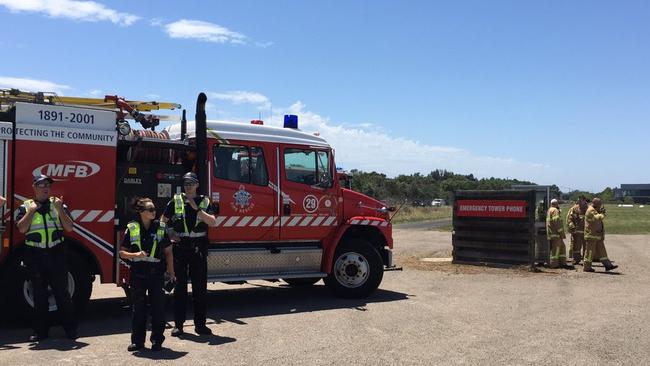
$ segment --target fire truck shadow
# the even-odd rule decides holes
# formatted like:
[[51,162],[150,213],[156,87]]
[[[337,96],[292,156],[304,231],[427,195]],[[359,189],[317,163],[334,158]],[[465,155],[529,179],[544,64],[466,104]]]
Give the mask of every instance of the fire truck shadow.
[[407,294],[386,290],[378,289],[372,294],[366,298],[358,299],[335,298],[324,285],[317,285],[299,288],[294,288],[287,286],[270,286],[255,284],[251,287],[220,291],[209,291],[207,300],[208,310],[208,317],[216,323],[229,322],[242,325],[246,324],[245,318],[304,313],[338,309],[352,309],[365,312],[367,304],[398,301],[409,299]]
[[[228,322],[245,326],[248,318],[313,312],[340,309],[352,309],[358,311],[367,311],[367,304],[399,301],[408,299],[409,295],[393,291],[378,289],[366,299],[347,299],[334,297],[324,285],[317,285],[299,288],[294,288],[284,285],[267,285],[259,283],[254,283],[246,286],[209,291],[207,296],[208,326]],[[79,330],[80,342],[93,342],[85,338],[109,335],[122,334],[128,337],[131,331],[131,310],[129,304],[123,296],[91,300],[84,314],[79,321]],[[0,351],[24,347],[31,332],[29,321],[7,320],[0,327]],[[197,336],[186,332],[184,339],[195,342],[213,345],[235,342],[234,338],[219,336]],[[173,322],[173,300],[171,296],[166,296],[166,313],[167,325],[165,331],[168,335]],[[60,347],[85,346],[79,343],[67,343],[62,340],[54,339],[50,347]],[[56,338],[62,338],[64,334],[60,326],[54,325],[51,331]],[[187,326],[191,328],[193,315],[191,310],[192,306],[188,303]],[[166,357],[177,358],[183,356],[169,353]],[[44,342],[42,347],[48,348],[48,343]]]

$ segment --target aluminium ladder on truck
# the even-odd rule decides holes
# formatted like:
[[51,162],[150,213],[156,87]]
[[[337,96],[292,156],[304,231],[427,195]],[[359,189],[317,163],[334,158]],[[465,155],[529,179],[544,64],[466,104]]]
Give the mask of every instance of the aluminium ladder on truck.
[[132,119],[141,124],[145,129],[149,128],[153,129],[162,121],[180,122],[180,117],[176,116],[171,116],[148,114],[141,113],[162,110],[177,110],[182,108],[180,104],[171,102],[143,101],[127,100],[116,95],[107,95],[103,98],[72,97],[66,96],[60,96],[54,93],[42,92],[28,92],[15,89],[4,89],[0,88],[0,111],[6,111],[18,102],[53,105],[58,106],[79,107],[93,109],[109,110],[117,113],[118,120]]

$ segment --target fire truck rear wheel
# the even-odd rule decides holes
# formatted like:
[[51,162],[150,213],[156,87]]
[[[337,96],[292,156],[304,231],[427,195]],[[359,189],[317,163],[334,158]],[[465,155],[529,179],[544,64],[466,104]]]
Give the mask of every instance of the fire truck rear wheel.
[[335,253],[333,261],[332,271],[324,281],[327,286],[337,295],[341,297],[352,298],[359,298],[366,297],[376,289],[382,281],[383,275],[383,264],[381,256],[377,250],[367,240],[356,238],[340,244]]
[[[68,291],[72,296],[73,304],[77,315],[84,311],[88,303],[92,289],[92,275],[83,261],[79,256],[74,253],[68,253]],[[33,286],[27,276],[27,269],[21,266],[21,258],[17,256],[12,263],[12,267],[17,275],[11,285],[12,291],[12,296],[15,300],[12,305],[17,315],[25,317],[30,313],[34,305],[33,294]],[[52,295],[50,293],[49,304],[50,302],[49,310],[51,314],[55,314],[57,307]]]

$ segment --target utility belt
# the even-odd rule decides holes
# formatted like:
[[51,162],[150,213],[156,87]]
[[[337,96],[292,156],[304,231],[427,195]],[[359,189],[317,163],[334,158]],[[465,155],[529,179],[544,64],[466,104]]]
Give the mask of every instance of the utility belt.
[[63,243],[65,241],[61,240],[54,243],[49,243],[47,246],[45,243],[41,243],[25,244],[25,247],[32,250],[32,252],[40,253],[44,254],[58,252],[64,250],[65,246]]
[[135,257],[130,260],[133,262],[143,262],[156,263],[160,263],[161,261],[160,259],[153,257],[145,256],[147,257]]
[[188,233],[177,233],[178,236],[182,238],[198,238],[205,237],[207,236],[207,232],[192,232]]
[[36,248],[45,249],[52,248],[56,246],[64,241],[63,239],[60,239],[49,243],[39,242],[34,242],[26,243],[27,246],[30,246]]

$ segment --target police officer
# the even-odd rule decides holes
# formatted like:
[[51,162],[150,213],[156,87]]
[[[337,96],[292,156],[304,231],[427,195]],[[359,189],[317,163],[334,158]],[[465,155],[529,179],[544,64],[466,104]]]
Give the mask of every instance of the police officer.
[[206,324],[207,265],[207,249],[208,239],[207,234],[208,226],[215,225],[216,218],[213,213],[208,197],[196,194],[199,184],[196,174],[189,172],[183,176],[184,193],[176,194],[168,204],[161,219],[164,223],[170,220],[173,233],[179,237],[173,246],[175,270],[177,282],[174,292],[174,316],[175,326],[170,334],[177,337],[183,335],[183,325],[186,317],[188,270],[191,278],[193,297],[194,321],[195,333],[202,335],[213,334]]
[[127,349],[132,352],[143,348],[146,334],[147,308],[147,292],[149,296],[151,316],[151,351],[160,351],[164,340],[164,298],[163,285],[165,268],[172,281],[174,277],[173,255],[171,245],[166,233],[166,225],[156,220],[156,209],[151,199],[147,198],[136,199],[134,210],[139,213],[139,219],[128,223],[123,239],[120,257],[131,261],[130,274],[130,282],[132,301],[132,324],[131,343]]
[[58,308],[66,335],[70,339],[77,339],[77,326],[72,302],[68,289],[68,272],[66,266],[66,251],[64,239],[64,231],[69,232],[73,230],[73,220],[63,203],[62,198],[49,196],[53,180],[45,175],[40,175],[33,178],[34,199],[25,200],[20,207],[16,221],[18,230],[25,235],[25,252],[24,259],[33,288],[34,306],[33,335],[28,339],[32,342],[38,342],[48,337],[49,330],[48,317],[49,308],[47,287],[50,286]]

